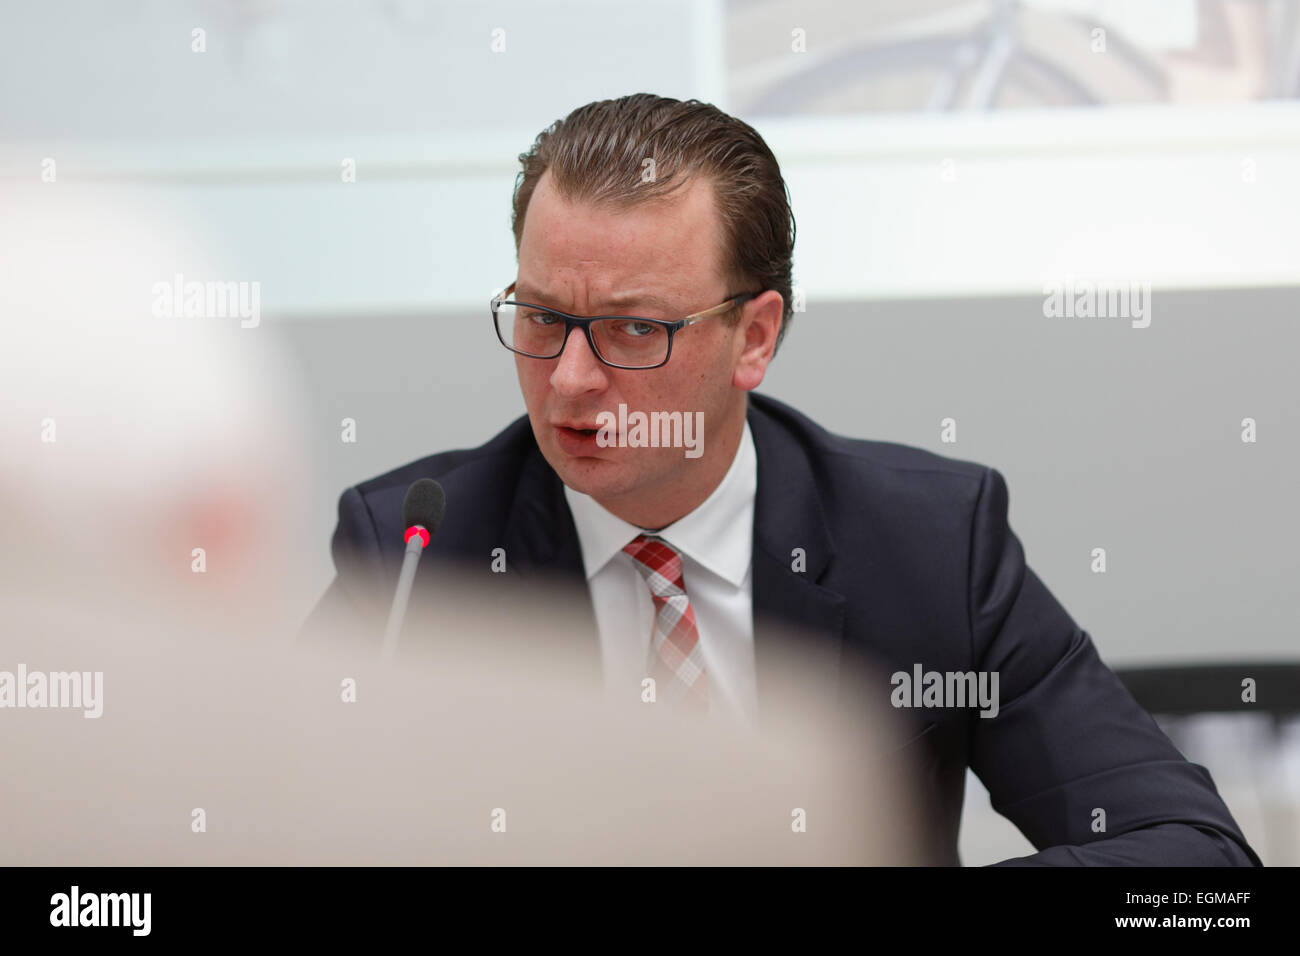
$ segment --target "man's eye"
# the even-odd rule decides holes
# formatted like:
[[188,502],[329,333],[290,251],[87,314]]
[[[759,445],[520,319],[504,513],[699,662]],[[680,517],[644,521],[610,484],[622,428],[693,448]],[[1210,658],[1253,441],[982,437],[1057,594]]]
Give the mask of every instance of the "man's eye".
[[659,331],[659,326],[652,323],[633,321],[622,322],[619,328],[620,332],[631,337],[647,337]]
[[562,320],[558,317],[549,313],[539,312],[530,312],[525,314],[529,320],[539,325],[549,325]]

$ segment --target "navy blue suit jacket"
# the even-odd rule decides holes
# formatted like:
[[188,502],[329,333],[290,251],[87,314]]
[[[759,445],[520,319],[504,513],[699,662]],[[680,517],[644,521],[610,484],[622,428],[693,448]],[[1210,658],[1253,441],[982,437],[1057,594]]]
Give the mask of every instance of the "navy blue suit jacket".
[[[1203,768],[1185,759],[1100,659],[1093,644],[1025,562],[1022,546],[1007,524],[1007,486],[997,470],[904,446],[835,436],[785,404],[751,392],[747,411],[758,459],[752,578],[758,698],[761,712],[765,674],[779,665],[774,634],[790,621],[811,635],[808,646],[833,670],[847,652],[866,655],[888,674],[898,671],[999,672],[1000,709],[990,720],[972,709],[915,712],[916,734],[907,745],[923,775],[935,859],[957,865],[957,837],[967,766],[985,783],[995,809],[1013,822],[1040,852],[1004,864],[1119,865],[1260,865]],[[344,491],[332,547],[338,574],[308,623],[308,629],[349,615],[386,612],[403,553],[401,510],[406,488],[419,477],[436,478],[446,491],[449,508],[421,564],[412,605],[430,591],[441,561],[490,572],[493,549],[504,548],[511,578],[562,580],[587,593],[579,542],[559,477],[541,455],[525,415],[480,448],[435,454]],[[598,668],[599,645],[588,593],[591,658]],[[1094,808],[1105,810],[1105,832],[1093,832]],[[795,548],[804,549],[806,568],[792,570]],[[383,623],[366,625],[377,637]]]

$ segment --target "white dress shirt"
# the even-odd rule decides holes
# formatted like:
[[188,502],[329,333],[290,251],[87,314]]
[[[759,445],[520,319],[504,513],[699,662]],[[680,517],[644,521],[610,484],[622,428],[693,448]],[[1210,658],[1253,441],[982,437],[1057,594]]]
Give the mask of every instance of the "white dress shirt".
[[640,695],[647,668],[655,610],[649,587],[637,569],[635,559],[621,550],[640,533],[656,533],[682,555],[684,588],[694,612],[708,683],[710,717],[730,717],[756,727],[757,711],[752,602],[752,542],[758,460],[747,420],[736,454],[723,480],[697,508],[660,531],[648,531],[614,516],[592,498],[565,486],[564,491],[575,523],[598,626],[606,691],[615,698]]

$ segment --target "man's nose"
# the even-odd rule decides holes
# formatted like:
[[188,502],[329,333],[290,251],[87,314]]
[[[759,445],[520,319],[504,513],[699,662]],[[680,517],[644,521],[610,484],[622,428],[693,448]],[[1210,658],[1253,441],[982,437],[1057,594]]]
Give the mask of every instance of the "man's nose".
[[593,353],[582,330],[574,327],[570,332],[564,349],[558,360],[550,380],[551,386],[561,395],[574,396],[586,391],[603,389],[607,384],[606,367]]

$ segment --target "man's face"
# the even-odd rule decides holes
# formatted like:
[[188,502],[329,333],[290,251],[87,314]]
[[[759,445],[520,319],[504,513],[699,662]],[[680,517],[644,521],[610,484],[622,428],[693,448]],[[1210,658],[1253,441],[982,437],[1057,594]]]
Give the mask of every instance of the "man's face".
[[[519,382],[539,449],[567,486],[594,497],[612,511],[644,511],[634,503],[679,495],[692,476],[706,474],[718,443],[743,427],[744,389],[732,382],[744,347],[743,330],[716,316],[677,332],[668,365],[650,370],[613,369],[596,358],[581,330],[573,329],[559,359],[543,360],[515,355]],[[554,190],[549,171],[542,176],[529,203],[519,249],[519,269],[513,298],[577,315],[629,315],[675,320],[723,303],[728,293],[751,290],[727,288],[719,269],[721,236],[710,182],[698,176],[667,201],[618,210],[569,203]],[[703,413],[703,456],[689,459],[681,447],[599,447],[594,440],[578,441],[560,423],[596,424],[600,412],[618,413],[620,403],[629,411]]]

